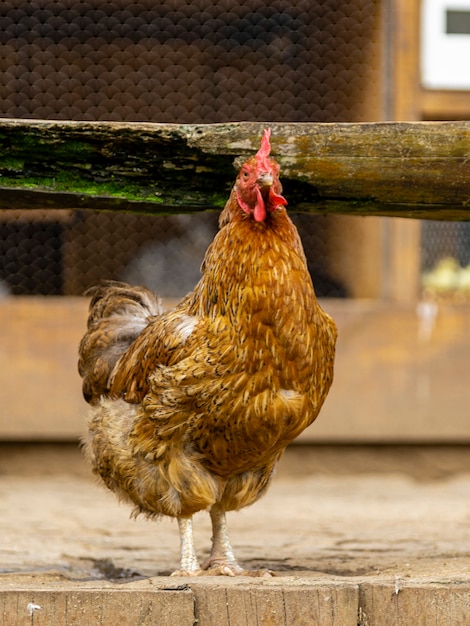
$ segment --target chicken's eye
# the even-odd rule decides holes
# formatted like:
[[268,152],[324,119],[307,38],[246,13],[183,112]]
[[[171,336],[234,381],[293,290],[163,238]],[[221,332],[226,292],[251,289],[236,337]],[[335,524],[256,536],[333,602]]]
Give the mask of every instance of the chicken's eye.
[[247,170],[243,170],[242,172],[242,176],[244,180],[247,180],[249,177],[249,172]]

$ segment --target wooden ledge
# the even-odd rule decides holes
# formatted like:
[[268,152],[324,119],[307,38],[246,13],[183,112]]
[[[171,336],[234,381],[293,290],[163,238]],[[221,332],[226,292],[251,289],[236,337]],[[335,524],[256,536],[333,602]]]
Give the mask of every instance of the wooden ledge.
[[174,213],[221,209],[224,204],[235,176],[234,157],[250,155],[257,150],[263,128],[272,127],[272,152],[281,164],[282,179],[290,210],[303,212],[393,216],[453,220],[470,220],[470,122],[364,123],[235,123],[203,125],[25,120],[1,119],[0,124],[0,209],[84,209],[160,213]]

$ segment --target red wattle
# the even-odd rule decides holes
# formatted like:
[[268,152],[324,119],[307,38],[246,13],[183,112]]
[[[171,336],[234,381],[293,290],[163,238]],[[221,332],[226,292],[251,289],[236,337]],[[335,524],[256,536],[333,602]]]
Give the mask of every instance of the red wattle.
[[275,193],[272,189],[270,189],[269,196],[269,204],[273,206],[274,208],[273,210],[280,205],[285,206],[287,205],[287,201],[284,197],[280,195]]
[[257,186],[256,188],[256,194],[257,198],[253,213],[255,221],[260,222],[264,221],[266,218],[266,209],[264,201],[261,192]]

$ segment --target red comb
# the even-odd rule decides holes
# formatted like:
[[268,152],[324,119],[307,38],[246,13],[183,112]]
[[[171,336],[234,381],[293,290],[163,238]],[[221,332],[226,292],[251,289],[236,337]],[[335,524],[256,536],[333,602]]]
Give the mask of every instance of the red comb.
[[264,132],[261,142],[260,148],[256,154],[256,157],[259,163],[259,167],[267,171],[271,168],[267,160],[269,158],[270,150],[271,150],[270,141],[271,129],[267,127]]

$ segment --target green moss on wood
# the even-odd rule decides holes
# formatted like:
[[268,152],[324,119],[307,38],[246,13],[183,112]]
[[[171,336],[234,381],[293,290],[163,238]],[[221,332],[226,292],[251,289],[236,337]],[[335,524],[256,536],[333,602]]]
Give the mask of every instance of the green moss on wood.
[[64,172],[58,176],[53,178],[43,177],[24,177],[20,179],[12,177],[4,176],[0,176],[0,186],[15,189],[25,189],[43,191],[65,192],[82,194],[92,196],[107,196],[120,198],[124,198],[130,201],[144,201],[159,204],[163,203],[164,199],[156,195],[156,193],[147,191],[137,184],[110,181],[99,183],[96,181],[91,181],[68,174]]

